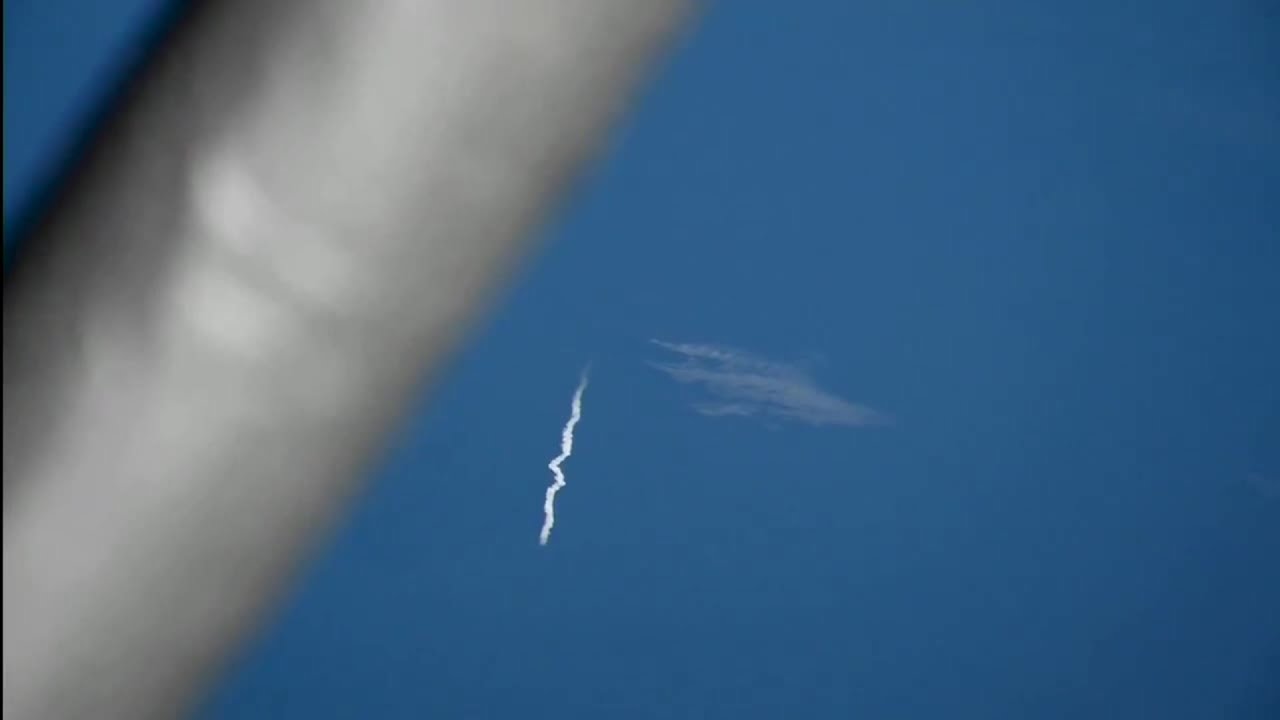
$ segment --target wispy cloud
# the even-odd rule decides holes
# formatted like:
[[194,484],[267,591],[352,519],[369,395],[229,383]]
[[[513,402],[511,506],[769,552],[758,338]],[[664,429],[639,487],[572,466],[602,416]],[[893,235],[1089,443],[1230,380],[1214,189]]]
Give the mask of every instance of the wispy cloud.
[[1246,475],[1245,479],[1247,484],[1254,490],[1267,499],[1280,501],[1280,480],[1274,477],[1270,477],[1256,472],[1251,472]]
[[711,397],[692,404],[696,411],[709,416],[756,416],[801,422],[816,426],[834,425],[861,426],[887,423],[887,418],[874,410],[848,401],[818,387],[805,371],[793,365],[766,360],[745,351],[719,345],[668,342],[654,339],[652,343],[678,356],[674,362],[653,362],[649,364],[679,383],[702,386]]

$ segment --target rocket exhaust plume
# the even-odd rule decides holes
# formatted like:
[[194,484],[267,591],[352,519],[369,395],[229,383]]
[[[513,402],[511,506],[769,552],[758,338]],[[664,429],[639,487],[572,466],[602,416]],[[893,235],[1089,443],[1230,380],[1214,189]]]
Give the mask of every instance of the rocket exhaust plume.
[[565,476],[561,466],[572,454],[575,427],[581,419],[582,399],[589,380],[590,365],[583,371],[578,385],[571,400],[571,414],[562,431],[561,448],[560,453],[548,463],[548,467],[553,475],[553,483],[547,488],[544,505],[545,520],[540,533],[540,544],[544,546],[548,543],[555,520],[554,502],[557,493],[566,485]]

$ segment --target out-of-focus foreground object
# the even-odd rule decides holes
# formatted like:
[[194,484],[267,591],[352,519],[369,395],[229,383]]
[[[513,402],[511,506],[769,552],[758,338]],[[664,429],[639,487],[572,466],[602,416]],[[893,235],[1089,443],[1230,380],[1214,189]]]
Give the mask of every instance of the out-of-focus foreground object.
[[153,718],[182,714],[289,576],[297,558],[357,484],[422,378],[437,368],[593,145],[649,60],[685,14],[681,0],[387,0],[227,0],[195,6],[144,75],[6,278],[4,313],[4,718]]

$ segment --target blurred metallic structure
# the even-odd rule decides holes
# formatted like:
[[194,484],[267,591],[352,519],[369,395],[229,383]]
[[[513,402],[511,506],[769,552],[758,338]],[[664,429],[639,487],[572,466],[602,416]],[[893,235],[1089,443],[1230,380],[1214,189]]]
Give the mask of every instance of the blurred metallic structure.
[[4,629],[3,714],[6,719],[171,717],[184,714],[285,584],[299,558],[355,488],[424,377],[438,368],[628,94],[647,62],[687,14],[682,0],[224,0],[196,5],[142,77],[6,280],[4,312]]

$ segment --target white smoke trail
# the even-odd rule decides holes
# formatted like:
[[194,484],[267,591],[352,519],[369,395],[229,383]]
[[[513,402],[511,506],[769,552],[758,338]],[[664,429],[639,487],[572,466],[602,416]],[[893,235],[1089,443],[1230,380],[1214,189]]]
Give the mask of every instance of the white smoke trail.
[[554,477],[554,481],[546,491],[544,506],[545,519],[540,535],[540,544],[545,546],[549,540],[550,534],[555,522],[554,502],[557,492],[566,485],[565,476],[561,468],[562,463],[572,454],[575,428],[581,418],[582,398],[588,383],[590,366],[583,370],[580,381],[571,401],[571,415],[562,431],[561,452],[547,464]]

